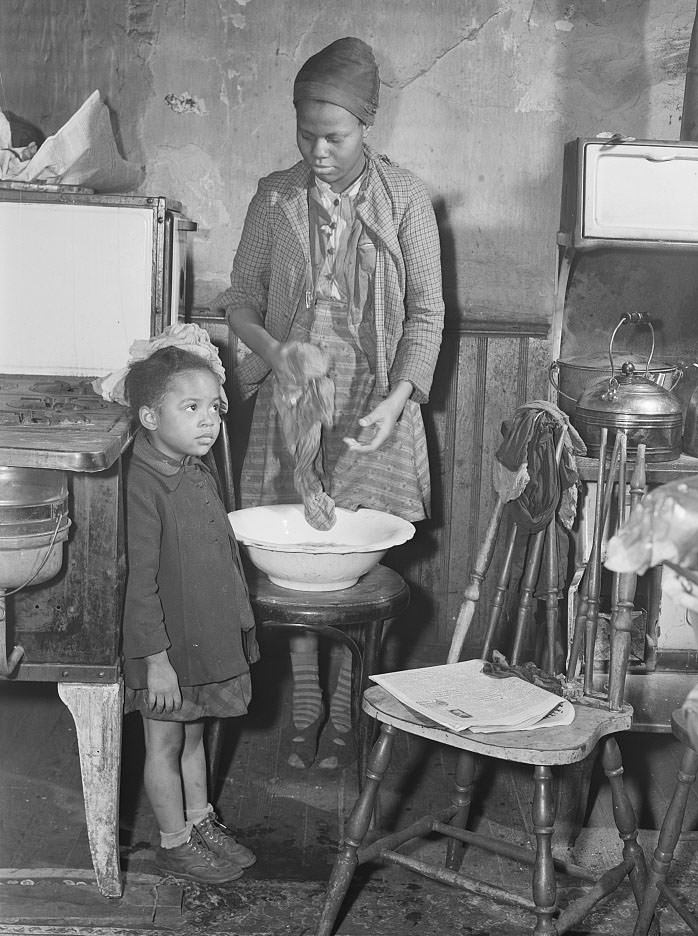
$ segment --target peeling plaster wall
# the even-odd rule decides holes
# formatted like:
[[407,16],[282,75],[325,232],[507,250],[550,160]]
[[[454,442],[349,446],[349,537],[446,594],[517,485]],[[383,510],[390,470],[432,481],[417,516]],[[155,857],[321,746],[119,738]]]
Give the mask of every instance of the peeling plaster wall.
[[[383,78],[381,105],[372,144],[423,177],[433,196],[442,230],[445,283],[450,320],[548,318],[552,313],[563,143],[574,137],[614,129],[639,138],[678,139],[686,58],[695,8],[693,0],[498,0],[384,0],[380,3],[328,0],[320,7],[310,0],[3,0],[0,4],[0,106],[17,112],[53,133],[97,87],[109,103],[124,155],[146,169],[142,191],[176,197],[200,226],[193,245],[194,304],[204,307],[224,287],[248,203],[259,176],[297,160],[291,92],[294,74],[306,57],[339,35],[356,34],[374,45]],[[600,278],[592,271],[572,300],[583,307]],[[611,295],[622,295],[621,286],[611,284]],[[600,292],[609,292],[608,272]]]

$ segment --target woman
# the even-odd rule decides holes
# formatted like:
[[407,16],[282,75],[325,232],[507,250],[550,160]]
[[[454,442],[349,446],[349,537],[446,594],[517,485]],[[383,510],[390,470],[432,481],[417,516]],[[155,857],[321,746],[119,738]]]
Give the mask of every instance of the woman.
[[[236,373],[243,399],[257,393],[249,444],[241,477],[241,507],[298,501],[292,455],[287,448],[273,401],[273,377],[282,386],[299,381],[292,356],[296,342],[308,342],[322,349],[335,390],[333,426],[324,428],[315,466],[327,494],[342,508],[377,508],[416,522],[428,515],[430,491],[426,443],[420,405],[427,402],[441,339],[443,315],[439,238],[432,206],[422,181],[366,146],[378,105],[380,78],[371,47],[356,37],[339,39],[310,58],[298,72],[294,85],[298,145],[303,161],[262,179],[250,204],[231,273],[231,285],[217,302],[226,312],[232,330],[249,350]],[[351,660],[345,651],[326,724],[318,676],[317,647],[314,637],[292,641],[294,732],[287,757],[291,766],[310,767],[316,756],[320,767],[333,768],[347,763],[352,757],[350,706]]]

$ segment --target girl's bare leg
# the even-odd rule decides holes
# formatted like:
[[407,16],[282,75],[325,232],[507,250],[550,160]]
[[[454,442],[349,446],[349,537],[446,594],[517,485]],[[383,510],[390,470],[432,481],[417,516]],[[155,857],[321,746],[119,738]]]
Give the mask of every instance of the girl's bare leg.
[[144,787],[162,834],[178,833],[186,827],[180,763],[185,737],[185,725],[180,722],[160,721],[143,717],[145,748]]
[[187,813],[204,815],[208,806],[208,797],[206,759],[204,744],[204,720],[184,723],[184,744],[181,756],[181,774],[185,808]]

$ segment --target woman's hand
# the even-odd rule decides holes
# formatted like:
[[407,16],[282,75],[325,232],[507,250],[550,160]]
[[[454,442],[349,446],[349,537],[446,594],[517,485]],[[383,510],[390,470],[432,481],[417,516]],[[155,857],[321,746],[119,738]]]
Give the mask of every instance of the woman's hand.
[[288,343],[276,342],[274,347],[269,356],[269,362],[278,381],[281,386],[298,385],[303,383],[303,375],[298,373],[295,358],[292,352],[292,343]]
[[182,705],[182,697],[177,675],[170,662],[166,650],[146,658],[147,670],[147,705],[151,711],[159,713],[178,711]]
[[413,389],[411,382],[404,380],[399,382],[394,391],[365,416],[359,420],[359,425],[363,428],[374,427],[374,434],[370,441],[363,443],[348,437],[343,440],[350,450],[365,453],[373,452],[379,449],[391,436],[409,398]]

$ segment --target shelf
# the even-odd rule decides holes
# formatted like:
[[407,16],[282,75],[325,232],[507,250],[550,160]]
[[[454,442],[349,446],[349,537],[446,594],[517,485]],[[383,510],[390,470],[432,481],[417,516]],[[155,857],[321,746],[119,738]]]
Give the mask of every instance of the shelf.
[[[698,458],[693,457],[682,453],[678,459],[668,462],[646,462],[646,477],[648,483],[660,484],[683,477],[688,477],[698,474]],[[577,458],[577,467],[581,480],[589,482],[598,480],[598,459],[583,456]],[[628,454],[628,459],[629,466],[634,461],[632,453]]]

